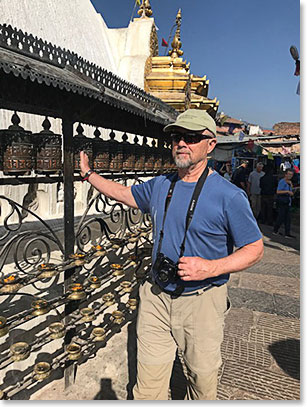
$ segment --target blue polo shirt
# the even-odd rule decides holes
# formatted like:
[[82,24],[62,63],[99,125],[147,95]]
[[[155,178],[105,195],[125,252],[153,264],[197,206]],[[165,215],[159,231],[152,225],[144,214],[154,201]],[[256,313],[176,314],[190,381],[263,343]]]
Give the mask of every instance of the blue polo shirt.
[[[200,194],[187,234],[184,256],[197,256],[210,260],[226,257],[233,252],[234,247],[239,248],[263,238],[252,212],[248,200],[244,191],[220,176],[217,172],[213,172],[207,179]],[[179,258],[181,245],[183,241],[187,211],[196,183],[190,183],[179,180],[176,183],[166,217],[161,252],[176,263]],[[169,174],[156,177],[144,183],[132,186],[132,193],[139,208],[144,213],[150,213],[153,225],[153,236],[154,244],[153,248],[152,265],[155,260],[163,218],[166,198],[174,174]],[[186,292],[198,289],[213,283],[220,286],[229,280],[229,274],[224,274],[217,277],[200,281],[193,281],[185,282],[180,279],[175,283],[163,283],[157,280],[156,275],[151,275],[161,287],[171,291],[175,290],[176,284],[183,285]]]

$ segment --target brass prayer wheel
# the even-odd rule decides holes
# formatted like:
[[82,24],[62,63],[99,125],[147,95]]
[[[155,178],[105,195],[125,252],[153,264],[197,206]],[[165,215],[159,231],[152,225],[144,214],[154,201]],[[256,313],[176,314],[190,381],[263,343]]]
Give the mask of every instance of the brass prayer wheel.
[[51,337],[53,339],[58,339],[65,336],[65,325],[59,322],[55,322],[49,325],[50,338]]
[[137,136],[136,135],[134,139],[135,147],[135,171],[144,171],[145,167],[145,149],[143,145],[138,144],[138,140],[139,140]]
[[75,343],[72,343],[67,346],[66,350],[68,354],[68,359],[71,360],[78,360],[81,356],[81,347],[80,345]]
[[110,160],[109,143],[101,138],[100,137],[101,134],[97,127],[94,132],[93,145],[93,169],[97,172],[102,172],[109,171],[110,165]]
[[80,122],[76,130],[78,134],[73,137],[74,155],[74,170],[78,172],[80,171],[80,151],[84,151],[87,155],[89,159],[89,165],[92,169],[93,165],[93,140],[90,138],[86,137],[83,133],[84,130]]
[[162,160],[163,149],[160,147],[155,147],[154,150],[154,158],[155,156],[154,165],[154,170],[157,171],[162,171],[163,169],[163,158]]
[[34,167],[34,146],[31,137],[32,132],[24,130],[24,127],[19,126],[20,120],[15,111],[12,117],[12,124],[6,129],[0,130],[0,141],[2,145],[3,159],[3,171],[4,175],[29,175]]
[[115,135],[114,131],[111,131],[110,136],[109,134],[110,140],[108,141],[109,145],[110,163],[109,169],[113,172],[119,172],[122,170],[123,166],[123,156],[122,143],[121,143],[114,139],[116,135]]
[[53,133],[50,129],[51,125],[47,117],[46,117],[42,124],[43,130],[39,133],[33,135],[35,141],[36,161],[35,172],[39,174],[52,174],[60,172],[62,169],[62,144],[61,135]]
[[123,141],[122,145],[123,151],[123,165],[122,169],[125,171],[133,171],[135,168],[135,146],[127,141],[128,137],[126,133],[122,136]]
[[30,351],[31,349],[29,344],[25,342],[17,342],[10,347],[11,357],[14,361],[19,361],[27,359],[30,354]]
[[154,158],[155,160],[154,154],[154,150],[152,146],[147,145],[147,139],[145,136],[143,139],[143,144],[145,151],[145,171],[153,171],[154,167]]
[[51,373],[51,365],[47,362],[40,362],[36,364],[35,365],[33,370],[34,372],[34,379],[38,381],[42,381],[49,377]]

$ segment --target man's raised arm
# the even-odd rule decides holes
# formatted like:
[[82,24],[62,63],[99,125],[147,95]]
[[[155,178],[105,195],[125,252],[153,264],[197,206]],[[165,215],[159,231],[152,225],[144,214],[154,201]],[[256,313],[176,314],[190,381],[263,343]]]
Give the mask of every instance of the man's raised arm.
[[[116,182],[112,181],[106,179],[94,172],[91,172],[87,179],[90,184],[100,192],[104,195],[115,200],[133,208],[138,208],[134,198],[131,191],[131,187],[128,187]],[[81,176],[83,179],[90,170],[88,156],[82,151],[80,153],[80,169]]]

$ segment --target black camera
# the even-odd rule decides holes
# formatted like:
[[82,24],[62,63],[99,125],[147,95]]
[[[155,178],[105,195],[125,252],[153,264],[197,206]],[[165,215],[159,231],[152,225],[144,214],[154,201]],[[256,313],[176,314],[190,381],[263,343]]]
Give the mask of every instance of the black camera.
[[175,263],[170,259],[162,253],[158,253],[157,257],[153,266],[153,270],[156,275],[161,282],[166,283],[175,282],[178,278],[177,270],[178,270],[177,264]]

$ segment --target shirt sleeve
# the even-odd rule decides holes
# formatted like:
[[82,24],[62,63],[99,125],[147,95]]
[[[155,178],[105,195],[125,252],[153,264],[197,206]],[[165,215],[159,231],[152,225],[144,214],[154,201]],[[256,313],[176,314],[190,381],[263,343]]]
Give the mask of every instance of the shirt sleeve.
[[278,184],[277,191],[291,191],[291,187],[286,183],[284,179],[281,179]]
[[156,178],[153,178],[148,181],[144,182],[140,184],[134,185],[131,187],[131,191],[139,209],[144,213],[149,213],[150,211],[150,204],[152,193],[154,186]]
[[239,248],[256,241],[262,238],[262,234],[253,215],[248,199],[246,195],[243,191],[238,191],[233,197],[226,207],[226,213],[228,230],[232,237],[233,241],[235,247]]

